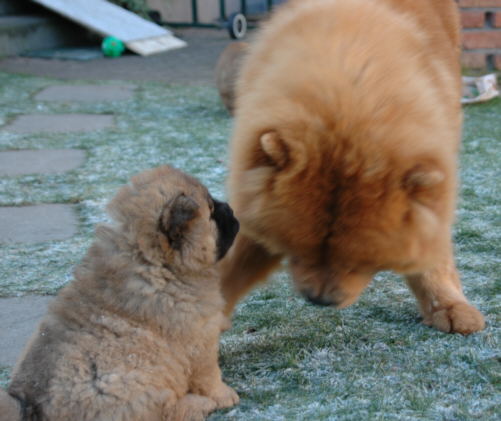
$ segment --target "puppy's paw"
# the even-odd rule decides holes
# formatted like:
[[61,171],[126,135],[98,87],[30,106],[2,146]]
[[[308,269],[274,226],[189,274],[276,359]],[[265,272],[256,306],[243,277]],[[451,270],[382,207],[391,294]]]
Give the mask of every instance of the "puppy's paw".
[[163,421],[204,421],[208,415],[217,408],[216,402],[210,398],[194,394],[188,394],[180,399],[177,403],[174,411],[166,411],[166,416]]
[[239,397],[235,390],[224,383],[221,383],[220,387],[215,391],[211,394],[210,398],[214,400],[217,404],[218,409],[231,407],[239,403]]
[[222,317],[221,326],[221,332],[224,332],[231,329],[232,325],[232,322],[230,318],[231,317],[225,316]]
[[483,315],[474,307],[465,302],[457,302],[447,308],[435,311],[425,323],[431,325],[441,331],[448,333],[459,333],[465,335],[485,329],[485,323]]

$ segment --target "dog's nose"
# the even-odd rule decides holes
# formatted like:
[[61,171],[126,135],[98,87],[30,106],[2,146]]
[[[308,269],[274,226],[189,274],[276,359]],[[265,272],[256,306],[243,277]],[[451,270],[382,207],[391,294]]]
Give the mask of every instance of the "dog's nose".
[[311,303],[320,306],[330,306],[334,304],[331,299],[327,298],[322,295],[316,295],[310,290],[303,290],[302,293],[305,298]]

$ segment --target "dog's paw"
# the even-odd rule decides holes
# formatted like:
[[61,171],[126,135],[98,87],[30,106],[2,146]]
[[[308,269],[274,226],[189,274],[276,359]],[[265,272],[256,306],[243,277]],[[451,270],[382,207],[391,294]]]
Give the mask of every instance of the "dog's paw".
[[180,399],[177,403],[174,411],[166,411],[166,416],[163,421],[203,421],[212,412],[217,409],[217,404],[213,399],[199,395],[193,394],[188,394]]
[[188,412],[186,419],[188,421],[200,421],[205,420],[210,413],[217,409],[217,403],[212,399],[201,396],[196,396],[196,398],[192,400],[190,409]]
[[485,325],[484,317],[476,308],[465,302],[458,302],[444,309],[440,309],[434,312],[431,316],[425,323],[431,325],[441,331],[448,333],[458,333],[466,335],[484,329]]
[[221,332],[224,332],[231,329],[232,325],[232,322],[229,316],[223,316],[221,323]]
[[211,394],[210,398],[214,400],[217,404],[218,409],[231,407],[239,403],[239,397],[235,390],[224,383],[221,383],[220,387],[212,394]]

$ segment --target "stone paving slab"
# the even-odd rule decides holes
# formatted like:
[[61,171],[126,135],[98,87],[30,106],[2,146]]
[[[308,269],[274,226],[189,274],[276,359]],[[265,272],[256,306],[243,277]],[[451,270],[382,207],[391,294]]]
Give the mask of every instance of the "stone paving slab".
[[78,102],[118,101],[132,99],[134,92],[134,86],[125,86],[111,85],[107,86],[91,85],[78,85],[74,86],[70,85],[57,85],[48,87],[38,93],[35,97],[36,100],[45,101]]
[[26,344],[37,327],[40,321],[45,314],[49,303],[54,299],[54,297],[44,296],[26,296],[28,297],[4,298],[0,298],[0,318],[2,326],[0,330],[0,366],[13,366],[16,362]]
[[26,243],[31,244],[48,241],[57,240],[62,240],[70,238],[77,233],[78,221],[72,205],[58,204],[45,204],[43,205],[17,207],[0,207],[0,243]]
[[10,151],[0,152],[0,175],[13,176],[38,173],[39,174],[49,174],[65,172],[77,168],[83,164],[86,158],[86,154],[84,150],[68,149],[56,149],[52,150],[32,150]]
[[0,129],[6,131],[13,133],[27,134],[43,132],[53,133],[76,132],[87,132],[109,128],[114,126],[114,119],[113,115],[105,114],[57,114],[55,115],[35,114],[29,115],[20,115],[12,122],[6,126]]

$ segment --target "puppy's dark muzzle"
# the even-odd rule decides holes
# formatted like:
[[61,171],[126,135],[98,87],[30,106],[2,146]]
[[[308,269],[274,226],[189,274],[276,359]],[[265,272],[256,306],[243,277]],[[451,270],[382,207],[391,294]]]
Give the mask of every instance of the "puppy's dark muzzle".
[[219,231],[217,243],[218,253],[218,260],[223,258],[231,246],[239,230],[239,221],[235,218],[232,208],[226,203],[214,200],[214,217]]

